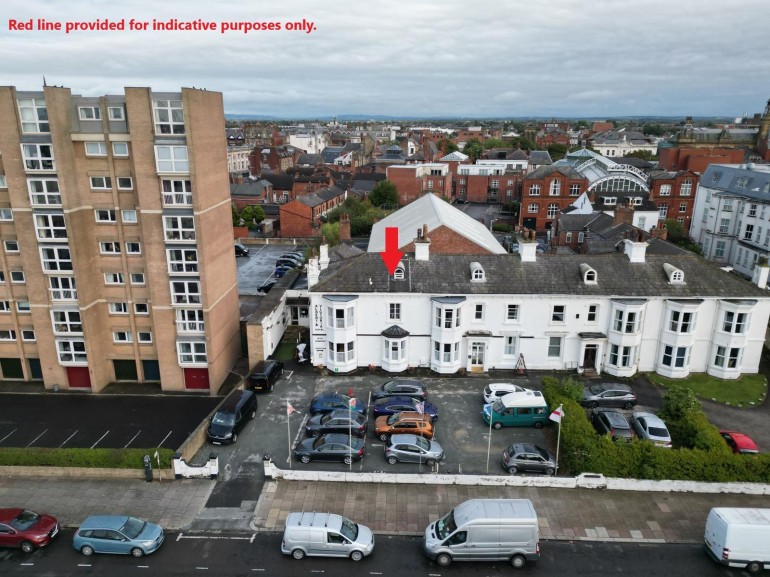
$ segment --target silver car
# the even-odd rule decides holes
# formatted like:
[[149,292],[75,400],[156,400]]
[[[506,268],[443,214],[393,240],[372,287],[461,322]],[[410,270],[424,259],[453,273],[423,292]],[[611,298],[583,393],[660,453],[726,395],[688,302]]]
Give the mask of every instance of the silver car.
[[417,435],[409,434],[396,434],[391,436],[385,448],[385,458],[391,464],[396,464],[397,462],[424,463],[431,466],[442,460],[444,455],[442,447],[436,442]]
[[549,451],[536,445],[528,443],[514,443],[504,450],[502,456],[502,465],[511,475],[515,475],[519,473],[541,473],[550,476],[554,475],[556,471],[556,457]]
[[668,430],[664,421],[654,414],[646,412],[638,412],[633,415],[632,424],[637,433],[638,437],[652,442],[657,446],[668,448],[672,448],[672,441]]

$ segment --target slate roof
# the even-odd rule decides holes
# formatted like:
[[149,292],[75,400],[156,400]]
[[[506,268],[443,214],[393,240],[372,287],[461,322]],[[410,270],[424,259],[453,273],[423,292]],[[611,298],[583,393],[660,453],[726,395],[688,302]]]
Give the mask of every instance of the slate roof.
[[323,158],[324,163],[328,164],[332,164],[336,158],[341,157],[342,147],[335,147],[327,146],[322,150],[321,154]]
[[548,151],[530,151],[528,158],[530,164],[541,165],[549,165],[553,162]]
[[577,171],[569,165],[554,164],[540,166],[527,175],[524,179],[540,179],[557,172],[569,178],[576,179],[581,179],[585,178],[581,173]]
[[[407,268],[404,281],[395,281],[388,273],[379,254],[367,253],[332,264],[321,273],[318,284],[310,290],[314,293],[358,294],[377,293],[425,293],[433,295],[479,295],[483,294],[520,295],[563,295],[568,299],[575,296],[610,296],[614,298],[734,298],[770,299],[770,293],[737,276],[726,272],[693,253],[682,251],[677,254],[647,254],[644,263],[631,263],[623,252],[599,254],[557,254],[537,257],[537,262],[524,262],[516,255],[431,255],[429,261],[415,261],[411,256],[403,262]],[[670,264],[683,271],[685,284],[669,284],[663,263]],[[583,282],[580,267],[585,262],[597,272],[597,285],[587,285]],[[485,270],[486,282],[470,282],[470,266],[472,262],[478,262]]]
[[335,246],[329,250],[329,256],[330,262],[335,262],[344,260],[365,253],[365,251],[359,248],[354,245],[344,242]]
[[592,226],[597,228],[597,230],[602,230],[612,225],[614,218],[606,213],[596,211],[589,214],[563,214],[558,218],[560,230],[567,231],[579,231]]
[[[700,185],[711,189],[715,189],[729,195],[734,195],[746,198],[759,200],[770,203],[770,165],[754,165],[755,169],[741,168],[742,165],[713,164],[708,166],[700,181]],[[739,187],[741,177],[746,178],[745,187]]]
[[291,175],[280,173],[282,174],[267,174],[263,175],[263,179],[271,182],[275,191],[284,190],[290,191],[293,187],[294,179],[293,175]]
[[321,154],[305,153],[299,155],[297,159],[296,164],[301,165],[315,165],[323,162],[323,158]]
[[588,140],[591,141],[598,145],[620,144],[625,141],[631,144],[654,144],[649,137],[646,136],[642,133],[634,131],[623,131],[609,130],[592,135]]
[[315,193],[311,193],[298,197],[296,201],[311,207],[315,207],[328,201],[345,193],[344,190],[336,186],[331,186],[318,191]]
[[341,154],[346,154],[349,152],[353,152],[361,150],[361,143],[359,143],[347,142],[342,149]]
[[238,184],[230,184],[230,192],[231,196],[262,196],[266,188],[271,186],[270,180],[262,179],[255,182],[245,182]]
[[448,162],[452,161],[461,162],[468,160],[469,156],[462,153],[458,151],[455,151],[439,159],[439,161],[444,162]]
[[528,160],[528,156],[522,149],[517,149],[510,153],[506,157],[507,160]]
[[425,223],[428,228],[428,237],[431,231],[443,225],[468,239],[483,248],[494,254],[506,253],[506,250],[483,224],[431,193],[424,195],[374,224],[369,241],[368,251],[378,253],[385,250],[385,227],[397,227],[399,231],[398,243],[399,247],[405,246],[414,240],[417,230],[422,228]]

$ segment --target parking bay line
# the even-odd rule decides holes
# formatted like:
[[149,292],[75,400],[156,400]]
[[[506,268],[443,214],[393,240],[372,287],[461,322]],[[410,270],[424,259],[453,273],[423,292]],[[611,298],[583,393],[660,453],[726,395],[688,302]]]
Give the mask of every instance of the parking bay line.
[[61,448],[71,439],[78,433],[78,430],[77,430],[69,436],[63,443],[59,445],[59,448]]
[[45,434],[48,430],[49,429],[46,429],[39,435],[29,443],[26,447],[30,447],[32,445]]
[[170,435],[171,437],[172,431],[169,431],[165,438],[157,445],[157,447],[161,447],[163,443],[167,440]]
[[108,430],[107,430],[104,435],[97,440],[90,448],[92,449],[96,447],[96,445],[100,442],[108,435],[110,431]]
[[123,447],[126,448],[138,437],[141,432],[141,430],[139,430],[135,436]]
[[1,439],[0,438],[0,443],[2,443],[4,441],[18,430],[18,428],[16,428],[11,431],[11,432]]

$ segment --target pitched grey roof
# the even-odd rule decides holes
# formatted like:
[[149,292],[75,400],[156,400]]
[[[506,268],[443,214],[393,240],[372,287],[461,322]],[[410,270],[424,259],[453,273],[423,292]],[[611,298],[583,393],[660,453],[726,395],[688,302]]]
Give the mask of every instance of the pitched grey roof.
[[368,251],[378,253],[385,250],[385,228],[390,227],[395,227],[399,229],[398,243],[399,247],[407,245],[415,239],[417,229],[421,229],[424,224],[428,226],[428,233],[443,225],[468,239],[483,248],[494,254],[506,253],[505,248],[501,246],[494,236],[483,224],[431,193],[424,195],[374,224],[368,246]]
[[[567,299],[573,296],[611,296],[615,298],[637,298],[654,297],[677,298],[756,298],[770,299],[770,293],[737,276],[723,271],[715,265],[690,252],[682,251],[676,254],[647,254],[644,263],[631,263],[626,255],[620,252],[601,254],[559,254],[537,257],[537,262],[523,262],[515,255],[431,255],[429,261],[406,260],[405,281],[393,281],[378,254],[366,253],[329,266],[320,276],[319,283],[310,290],[315,293],[343,294],[390,293],[425,293],[433,295],[476,295],[480,294],[525,295],[563,295]],[[664,263],[670,264],[684,272],[684,284],[669,284]],[[580,267],[585,262],[597,272],[597,285],[587,285],[583,282]],[[477,261],[485,270],[486,282],[470,282],[470,265]]]
[[297,198],[296,200],[301,203],[311,207],[317,206],[334,198],[344,194],[344,190],[336,186],[332,186],[320,190],[315,193],[310,193]]
[[353,245],[344,242],[333,247],[329,252],[329,256],[330,262],[335,262],[347,259],[365,253],[365,251]]
[[618,131],[612,130],[595,134],[588,139],[598,145],[617,144],[626,141],[635,144],[652,144],[651,139],[642,133],[634,131]]
[[265,189],[270,187],[271,183],[266,179],[262,179],[255,182],[245,182],[238,184],[230,184],[230,192],[231,196],[261,196],[264,192]]
[[581,179],[585,178],[582,174],[570,166],[565,164],[550,164],[540,166],[527,175],[524,179],[540,179],[553,173],[557,172],[569,178],[577,179]]
[[282,174],[266,174],[262,177],[266,180],[272,183],[274,190],[292,190],[294,181],[293,175]]
[[335,159],[341,156],[342,148],[337,146],[333,147],[331,146],[327,146],[322,150],[321,154],[323,158],[324,163],[329,164],[333,163]]
[[517,149],[507,155],[506,158],[508,160],[528,160],[527,153],[520,149]]
[[548,151],[530,151],[529,156],[529,163],[537,165],[549,165],[553,162]]
[[439,159],[442,162],[448,162],[453,161],[462,162],[468,160],[469,156],[462,153],[458,151],[453,151],[455,152],[450,153]]
[[[700,186],[706,187],[720,191],[724,193],[762,201],[770,202],[770,165],[740,165],[713,164],[708,166],[700,181]],[[745,168],[748,166],[752,166],[753,168]]]
[[297,159],[296,164],[301,165],[314,165],[323,162],[323,158],[321,154],[304,153],[299,155]]

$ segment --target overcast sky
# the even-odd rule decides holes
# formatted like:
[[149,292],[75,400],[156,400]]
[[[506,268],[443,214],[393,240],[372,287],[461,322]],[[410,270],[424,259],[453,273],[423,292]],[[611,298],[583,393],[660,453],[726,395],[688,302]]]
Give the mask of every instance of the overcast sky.
[[[44,75],[49,85],[63,85],[80,95],[119,94],[124,86],[150,86],[157,91],[193,86],[223,92],[226,112],[295,117],[346,114],[495,117],[526,116],[608,117],[625,115],[734,116],[762,111],[770,95],[769,18],[765,0],[317,0],[1,0],[0,54],[4,54],[0,83],[30,90],[40,90]],[[316,30],[310,33],[292,31],[232,32],[44,32],[9,31],[8,19],[24,21],[31,18],[62,22],[103,18],[147,21],[172,19],[223,22],[314,22]]]

